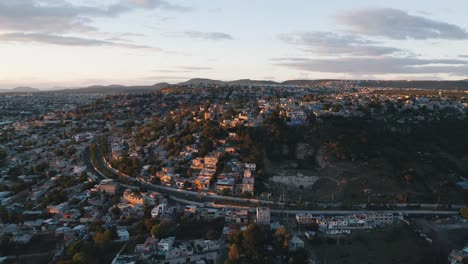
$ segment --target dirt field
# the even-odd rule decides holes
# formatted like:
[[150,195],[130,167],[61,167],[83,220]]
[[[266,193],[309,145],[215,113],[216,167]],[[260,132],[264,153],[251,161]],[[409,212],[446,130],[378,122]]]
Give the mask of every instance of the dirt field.
[[323,240],[321,244],[317,245],[308,244],[307,247],[311,247],[318,257],[321,263],[335,264],[391,264],[395,263],[402,264],[436,264],[440,263],[434,257],[431,245],[416,233],[408,226],[403,224],[389,227],[381,230],[365,231],[359,231],[354,233],[349,237],[345,237],[338,240],[329,241]]

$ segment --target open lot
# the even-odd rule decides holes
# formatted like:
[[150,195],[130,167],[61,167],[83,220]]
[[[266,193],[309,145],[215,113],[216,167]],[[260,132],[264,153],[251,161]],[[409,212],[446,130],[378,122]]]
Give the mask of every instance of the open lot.
[[404,224],[384,228],[384,229],[368,231],[359,231],[355,232],[349,237],[344,237],[337,239],[322,239],[321,243],[307,243],[308,250],[312,250],[322,263],[333,264],[362,264],[391,264],[395,263],[404,264],[404,263],[413,264],[423,263],[428,264],[434,264],[438,263],[431,246],[425,239],[421,237],[408,226]]

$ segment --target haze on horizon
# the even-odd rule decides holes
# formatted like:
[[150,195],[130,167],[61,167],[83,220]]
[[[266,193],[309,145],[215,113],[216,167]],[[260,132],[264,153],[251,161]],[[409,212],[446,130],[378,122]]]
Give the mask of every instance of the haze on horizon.
[[168,82],[175,83],[199,77],[223,80],[245,79],[272,80],[336,78],[343,79],[405,79],[456,80],[468,78],[468,21],[465,14],[468,9],[468,2],[462,0],[430,1],[410,1],[396,0],[389,3],[361,0],[354,1],[334,0],[320,3],[303,0],[282,1],[172,0],[0,0],[0,88],[10,88],[18,86],[30,86],[40,88],[119,84],[134,85]]

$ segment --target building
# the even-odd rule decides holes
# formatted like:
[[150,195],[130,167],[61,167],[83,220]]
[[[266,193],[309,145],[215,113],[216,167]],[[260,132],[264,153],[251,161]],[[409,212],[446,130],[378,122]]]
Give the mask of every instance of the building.
[[98,191],[114,195],[118,189],[118,183],[111,179],[105,179],[104,181],[103,179],[97,187]]
[[300,237],[294,236],[289,242],[288,247],[289,245],[289,250],[290,252],[294,252],[304,248],[304,241],[299,238]]
[[144,204],[144,200],[141,194],[139,193],[135,193],[134,190],[130,189],[126,189],[124,192],[123,197],[124,201],[126,201],[126,202],[134,205],[137,204],[143,205]]
[[244,209],[230,209],[232,210],[227,210],[225,213],[225,221],[228,223],[232,223],[243,224],[248,223],[248,210]]
[[248,193],[249,194],[253,194],[254,190],[254,178],[250,177],[244,177],[242,181],[242,193],[244,194]]
[[216,183],[216,191],[219,193],[223,192],[225,190],[230,191],[228,192],[232,194],[234,191],[234,185],[235,181],[234,178],[226,178],[222,179],[218,179]]
[[166,209],[167,205],[168,204],[163,203],[161,204],[160,204],[152,209],[151,214],[153,218],[155,218],[163,214]]
[[154,192],[149,192],[151,193],[146,193],[142,194],[143,198],[144,205],[155,206],[159,200],[163,197],[160,193]]
[[307,213],[302,213],[300,214],[296,214],[295,219],[296,217],[296,221],[300,224],[313,224],[317,223],[317,217],[311,214]]
[[129,232],[125,229],[118,229],[117,232],[118,240],[123,241],[128,241],[130,238]]
[[193,205],[186,205],[184,208],[184,212],[187,214],[195,214],[197,210],[197,206]]
[[468,246],[461,250],[452,250],[448,258],[449,262],[449,264],[460,264],[465,262],[468,258]]
[[216,166],[218,162],[218,157],[214,156],[205,156],[204,161],[204,167],[205,169],[209,169],[216,170]]
[[168,252],[171,248],[175,241],[175,237],[169,237],[167,238],[161,239],[158,244],[158,250],[164,252]]
[[380,212],[378,213],[371,213],[366,215],[367,221],[375,225],[381,225],[392,224],[394,221],[394,217],[392,213],[388,213]]
[[257,224],[265,225],[269,225],[270,223],[270,208],[264,207],[258,207],[257,206],[256,211]]

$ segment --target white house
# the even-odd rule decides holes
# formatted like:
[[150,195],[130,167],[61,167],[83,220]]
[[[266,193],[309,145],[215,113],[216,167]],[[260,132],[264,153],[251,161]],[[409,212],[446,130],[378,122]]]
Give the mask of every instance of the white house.
[[118,240],[123,241],[127,241],[131,238],[130,237],[128,230],[124,229],[118,229],[117,232]]
[[300,237],[294,236],[289,242],[289,251],[296,251],[301,249],[304,248],[304,241],[299,238]]

